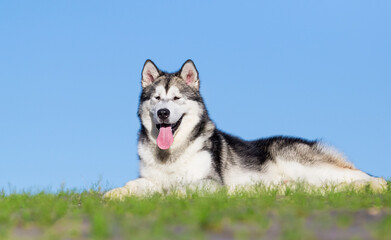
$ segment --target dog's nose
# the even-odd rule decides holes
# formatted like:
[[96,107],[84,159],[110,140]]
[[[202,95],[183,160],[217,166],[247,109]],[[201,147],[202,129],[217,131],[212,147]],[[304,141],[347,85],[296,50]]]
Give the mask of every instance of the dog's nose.
[[157,114],[160,119],[165,120],[169,117],[170,113],[170,111],[168,109],[164,108],[165,109],[161,109],[157,111]]

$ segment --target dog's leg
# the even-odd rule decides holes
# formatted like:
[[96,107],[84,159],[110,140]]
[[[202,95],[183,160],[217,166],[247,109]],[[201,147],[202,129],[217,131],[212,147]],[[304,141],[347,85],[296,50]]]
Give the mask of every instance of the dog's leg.
[[194,191],[209,192],[213,192],[219,189],[222,185],[216,181],[211,179],[203,179],[193,184],[189,185],[189,190]]
[[[342,172],[343,175],[338,178],[337,174],[333,175],[336,181],[335,182],[339,181],[339,184],[341,188],[343,188],[345,184],[346,185],[353,188],[358,190],[363,188],[367,186],[371,188],[373,191],[377,192],[381,192],[387,189],[387,183],[385,179],[384,178],[376,177],[371,176],[364,172],[356,169],[354,170],[347,169]],[[334,180],[331,178],[330,176],[330,180]]]
[[190,183],[176,184],[168,187],[166,193],[173,194],[179,196],[185,196],[190,193],[197,193],[201,194],[214,192],[219,189],[222,185],[216,181],[211,179],[204,179]]
[[133,195],[139,196],[143,196],[156,192],[160,191],[156,184],[149,180],[145,178],[141,178],[127,182],[125,186],[123,187],[117,188],[109,191],[104,194],[104,198],[112,199],[116,199],[123,200],[125,197]]
[[382,192],[387,190],[387,181],[383,178],[372,177],[368,180],[357,180],[352,182],[352,186],[356,189],[361,189],[367,186],[368,186],[375,192]]

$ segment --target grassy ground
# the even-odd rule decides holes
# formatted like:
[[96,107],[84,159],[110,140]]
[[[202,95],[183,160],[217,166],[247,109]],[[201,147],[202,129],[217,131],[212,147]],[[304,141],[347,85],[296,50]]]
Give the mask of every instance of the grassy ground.
[[316,191],[309,193],[300,189],[280,191],[259,187],[252,191],[238,193],[234,195],[228,195],[224,189],[214,193],[193,192],[183,196],[167,195],[155,195],[144,199],[131,197],[122,202],[104,200],[98,191],[88,191],[80,193],[69,191],[62,191],[56,194],[43,193],[33,194],[14,194],[6,195],[0,192],[0,239],[170,239],[336,239],[391,239],[391,183],[389,182],[387,191],[381,194],[372,192],[368,188],[361,191],[345,190],[347,191],[322,193]]

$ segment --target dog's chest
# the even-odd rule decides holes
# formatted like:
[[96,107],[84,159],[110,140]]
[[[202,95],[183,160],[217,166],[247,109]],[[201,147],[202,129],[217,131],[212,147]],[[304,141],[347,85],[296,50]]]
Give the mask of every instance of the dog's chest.
[[211,174],[212,168],[212,161],[210,153],[206,151],[193,152],[191,151],[183,153],[174,161],[168,161],[164,162],[160,161],[149,151],[139,151],[141,161],[140,164],[140,172],[141,176],[162,185],[167,186],[181,184],[190,184],[206,178]]

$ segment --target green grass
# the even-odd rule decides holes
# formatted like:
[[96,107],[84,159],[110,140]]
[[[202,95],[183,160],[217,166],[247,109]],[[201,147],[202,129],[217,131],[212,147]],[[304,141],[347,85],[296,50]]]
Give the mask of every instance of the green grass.
[[214,193],[191,192],[178,196],[174,194],[164,195],[156,194],[146,198],[130,197],[121,202],[102,199],[102,194],[96,191],[87,191],[80,193],[69,191],[63,191],[53,194],[43,192],[35,194],[23,193],[5,195],[0,192],[0,239],[165,239],[331,239],[391,239],[391,182],[384,193],[375,193],[368,189],[359,191],[347,190],[336,192],[332,191],[325,193],[314,191],[310,193],[299,188],[281,191],[259,187],[251,191],[242,191],[229,196],[225,189]]

